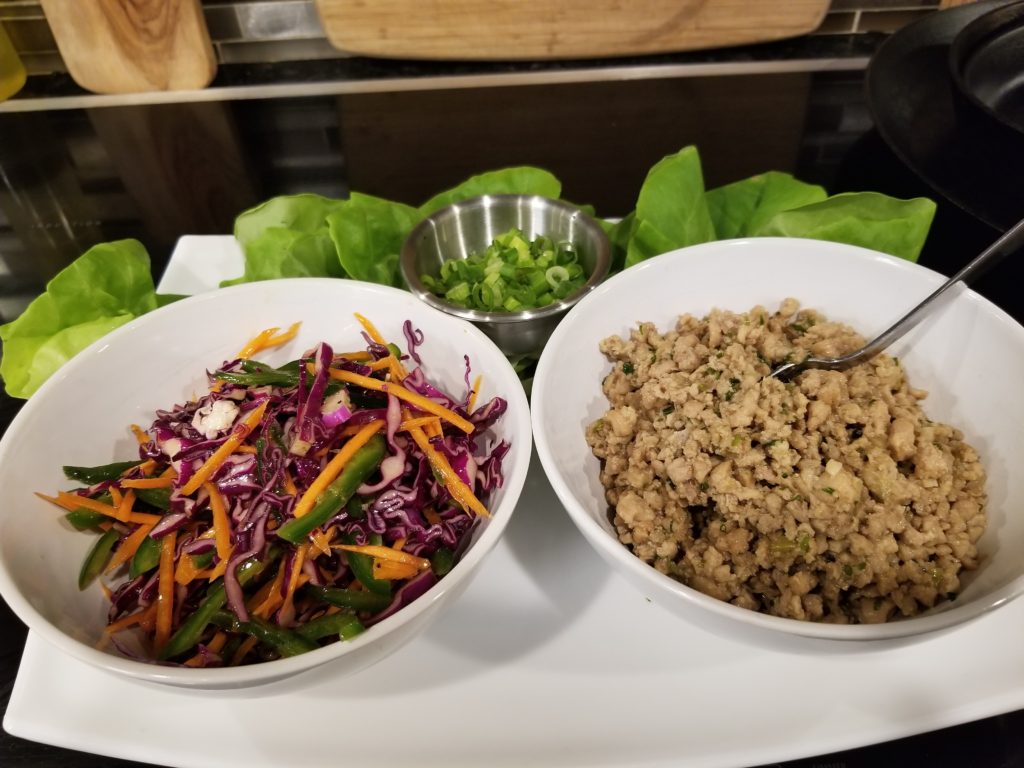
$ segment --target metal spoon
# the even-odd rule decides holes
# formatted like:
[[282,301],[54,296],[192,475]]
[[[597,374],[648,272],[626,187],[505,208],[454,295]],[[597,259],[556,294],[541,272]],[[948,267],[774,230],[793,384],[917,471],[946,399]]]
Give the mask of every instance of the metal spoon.
[[912,329],[931,311],[944,304],[946,300],[956,295],[948,290],[961,283],[966,284],[1024,244],[1024,219],[1016,224],[991,245],[915,307],[885,331],[861,348],[842,357],[830,358],[810,356],[799,362],[784,363],[773,370],[770,377],[787,380],[808,368],[843,370],[869,359],[885,349]]

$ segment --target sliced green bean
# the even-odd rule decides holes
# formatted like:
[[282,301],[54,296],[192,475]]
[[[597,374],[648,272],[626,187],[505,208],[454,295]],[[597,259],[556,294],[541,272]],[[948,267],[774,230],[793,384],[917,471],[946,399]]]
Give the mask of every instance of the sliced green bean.
[[155,568],[159,565],[161,549],[161,543],[147,535],[142,541],[132,558],[129,565],[129,577],[134,578]]
[[355,493],[359,486],[380,466],[386,451],[386,441],[382,435],[375,433],[354,455],[338,476],[318,498],[313,508],[302,517],[293,518],[282,525],[277,532],[278,537],[294,544],[301,543],[312,531],[325,523],[343,507]]
[[361,612],[376,613],[387,607],[390,603],[390,597],[362,590],[349,590],[337,587],[326,587],[308,584],[303,589],[308,593],[329,604]]
[[92,547],[84,560],[79,574],[78,585],[80,590],[86,589],[103,571],[111,557],[114,545],[120,538],[120,534],[116,529],[111,528],[99,537]]
[[141,460],[118,462],[90,467],[63,465],[63,473],[70,480],[91,485],[106,481],[115,480],[127,471],[142,464]]
[[314,641],[327,637],[337,636],[344,640],[352,639],[366,629],[356,616],[350,613],[337,613],[330,615],[326,615],[310,621],[293,630],[299,635],[309,640]]

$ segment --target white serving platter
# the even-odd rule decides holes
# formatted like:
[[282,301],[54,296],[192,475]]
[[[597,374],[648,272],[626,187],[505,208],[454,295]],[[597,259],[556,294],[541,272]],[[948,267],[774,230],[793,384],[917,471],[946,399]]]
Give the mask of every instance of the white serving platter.
[[[1024,632],[1024,601],[914,644],[863,645],[816,641],[780,641],[768,647],[726,638],[674,616],[611,572],[572,526],[535,458],[517,511],[500,545],[465,594],[424,635],[378,665],[352,676],[333,675],[328,666],[287,682],[236,692],[198,692],[144,684],[105,673],[66,656],[30,633],[3,726],[11,734],[36,741],[111,756],[167,765],[255,768],[286,765],[489,766],[751,766],[827,753],[902,737],[1024,708],[1024,658],[1018,643]],[[242,255],[231,237],[185,237],[180,241],[159,287],[165,293],[197,293],[242,272]]]

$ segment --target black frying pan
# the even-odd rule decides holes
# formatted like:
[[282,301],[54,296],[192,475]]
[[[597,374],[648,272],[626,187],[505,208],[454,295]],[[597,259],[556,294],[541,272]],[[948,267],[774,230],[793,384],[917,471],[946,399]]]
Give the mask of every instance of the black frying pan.
[[1018,133],[1024,141],[1024,3],[1018,0],[984,13],[966,25],[955,37],[950,47],[950,65],[952,77],[965,102],[964,108],[978,110],[980,117],[993,120]]
[[872,57],[867,74],[867,98],[877,130],[899,159],[936,193],[1001,233],[1024,217],[1024,139],[1010,131],[989,130],[977,120],[966,119],[957,105],[957,91],[949,66],[950,48],[959,33],[973,20],[1007,3],[988,0],[935,12],[893,34]]

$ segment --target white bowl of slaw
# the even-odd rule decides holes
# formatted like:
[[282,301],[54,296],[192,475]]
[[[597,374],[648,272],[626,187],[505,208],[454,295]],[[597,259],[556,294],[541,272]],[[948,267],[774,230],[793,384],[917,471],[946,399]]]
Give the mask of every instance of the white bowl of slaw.
[[[487,555],[494,549],[511,517],[526,478],[532,446],[528,404],[520,381],[502,352],[475,326],[430,308],[406,291],[356,281],[312,278],[261,282],[231,287],[184,299],[126,324],[75,356],[28,400],[0,442],[0,594],[28,627],[59,649],[83,661],[112,672],[152,682],[195,688],[239,688],[280,680],[330,662],[332,673],[354,672],[379,661],[421,633],[468,584]],[[260,355],[272,363],[284,363],[323,340],[338,349],[366,347],[355,312],[363,314],[404,351],[403,323],[408,320],[423,333],[424,343],[417,348],[429,379],[448,392],[465,392],[466,358],[482,380],[479,398],[504,397],[509,407],[487,437],[512,443],[503,461],[504,483],[489,499],[490,517],[475,528],[472,542],[453,569],[421,597],[351,640],[339,642],[294,657],[236,667],[188,668],[147,663],[122,656],[113,647],[97,648],[104,632],[108,602],[98,582],[80,593],[76,575],[92,539],[62,522],[61,511],[33,494],[74,487],[63,475],[62,465],[92,466],[134,458],[138,453],[128,425],[150,423],[156,408],[167,408],[207,389],[206,373],[237,354],[240,345],[264,328],[302,322],[297,337],[284,347]]]
[[610,279],[572,309],[550,339],[537,368],[531,398],[534,433],[539,458],[556,493],[582,534],[601,556],[648,599],[703,627],[760,641],[785,636],[840,641],[915,640],[977,618],[1024,593],[1024,476],[1015,465],[1024,451],[1024,398],[1020,398],[1019,383],[1024,377],[1024,329],[999,307],[967,289],[887,351],[901,361],[912,385],[930,392],[922,404],[930,418],[958,427],[979,454],[987,473],[988,525],[979,543],[980,568],[964,574],[961,594],[917,616],[878,624],[843,625],[794,620],[760,613],[714,599],[655,570],[620,543],[609,517],[598,462],[587,445],[584,430],[609,408],[601,384],[611,367],[597,345],[611,335],[626,336],[641,322],[650,322],[663,331],[672,328],[681,313],[702,317],[715,308],[742,313],[759,304],[774,312],[787,296],[853,327],[868,339],[882,331],[943,282],[944,277],[924,267],[877,252],[838,243],[788,238],[761,238],[708,243],[665,254],[635,266]]

